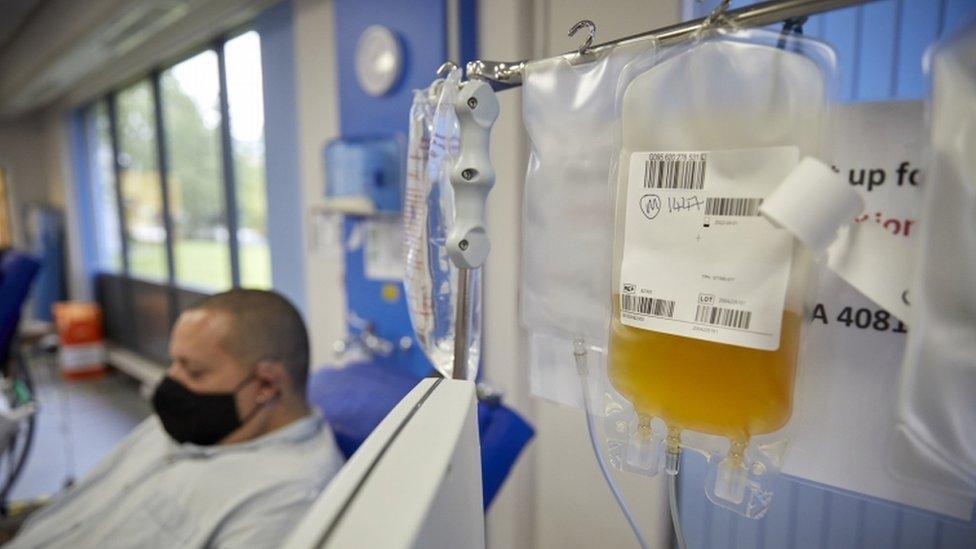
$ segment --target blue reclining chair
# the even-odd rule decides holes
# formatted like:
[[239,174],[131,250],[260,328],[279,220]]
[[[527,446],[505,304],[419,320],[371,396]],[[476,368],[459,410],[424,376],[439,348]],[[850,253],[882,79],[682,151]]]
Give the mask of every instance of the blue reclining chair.
[[[8,516],[8,496],[20,476],[30,453],[36,427],[35,408],[28,403],[33,398],[29,374],[16,345],[17,328],[21,317],[21,312],[40,269],[40,263],[32,257],[21,252],[0,250],[0,372],[17,387],[25,389],[14,393],[26,400],[10,402],[15,408],[12,414],[5,414],[4,421],[11,421],[18,410],[27,412],[20,418],[26,418],[27,428],[21,431],[12,439],[6,440],[0,452],[7,457],[3,475],[4,479],[0,486],[0,516]],[[16,358],[19,368],[11,368],[11,358]]]
[[40,263],[28,254],[10,250],[0,252],[0,369],[6,372],[21,315],[21,311],[40,268]]
[[[338,446],[347,459],[353,454],[382,420],[418,382],[420,378],[376,364],[360,363],[341,368],[325,368],[313,374],[309,384],[309,400],[323,415],[334,431]],[[532,427],[516,413],[500,403],[483,403],[478,404],[478,418],[481,447],[484,506],[487,510],[522,450],[534,434]]]

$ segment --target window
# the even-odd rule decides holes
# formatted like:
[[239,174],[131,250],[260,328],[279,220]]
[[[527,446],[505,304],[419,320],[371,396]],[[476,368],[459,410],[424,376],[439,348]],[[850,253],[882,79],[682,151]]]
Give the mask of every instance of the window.
[[221,153],[218,58],[214,50],[207,50],[163,72],[160,78],[167,157],[167,177],[175,263],[175,277],[177,285],[219,290],[231,287],[231,265],[224,195],[224,183]]
[[168,275],[166,252],[166,233],[163,216],[163,197],[157,155],[156,124],[151,83],[146,79],[120,92],[117,97],[116,112],[118,132],[118,161],[120,168],[120,180],[129,272],[135,276],[151,280],[166,280]]
[[236,193],[238,217],[238,241],[240,249],[241,286],[255,288],[269,288],[271,284],[271,268],[267,234],[267,210],[265,172],[263,101],[260,45],[258,33],[251,31],[230,40],[225,44],[226,69],[230,128],[236,184]]
[[260,37],[250,30],[195,53],[93,103],[84,109],[89,165],[88,180],[93,198],[94,235],[98,270],[182,290],[217,292],[235,286],[266,288],[272,286],[268,243]]

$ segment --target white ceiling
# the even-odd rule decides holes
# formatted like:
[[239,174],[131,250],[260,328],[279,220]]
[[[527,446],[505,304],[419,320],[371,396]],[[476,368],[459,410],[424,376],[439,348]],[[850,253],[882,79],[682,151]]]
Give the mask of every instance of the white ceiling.
[[60,102],[76,105],[173,61],[174,56],[179,56],[251,20],[262,10],[278,0],[0,0],[0,117],[16,116]]
[[40,7],[44,0],[0,0],[0,55],[2,55],[2,51],[9,41],[15,37],[17,32],[28,19],[36,9]]

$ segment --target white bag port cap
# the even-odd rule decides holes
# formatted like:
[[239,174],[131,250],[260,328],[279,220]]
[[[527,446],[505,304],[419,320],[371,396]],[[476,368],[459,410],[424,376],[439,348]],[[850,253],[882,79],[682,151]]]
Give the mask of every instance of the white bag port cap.
[[862,211],[864,205],[862,197],[843,180],[842,176],[821,161],[811,157],[804,157],[769,197],[763,201],[759,211],[773,224],[786,230],[815,252],[823,252],[836,237],[838,229],[852,221],[853,217]]

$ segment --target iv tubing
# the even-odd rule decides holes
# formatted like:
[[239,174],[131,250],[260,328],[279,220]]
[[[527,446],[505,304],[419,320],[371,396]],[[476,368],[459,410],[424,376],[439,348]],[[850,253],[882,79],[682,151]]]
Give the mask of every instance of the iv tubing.
[[670,513],[672,520],[675,540],[678,549],[686,549],[686,542],[684,537],[679,513],[679,509],[677,499],[677,474],[668,474],[668,485]]
[[668,477],[669,508],[672,521],[674,537],[678,549],[685,549],[686,545],[680,520],[677,490],[677,476],[679,472],[681,452],[680,441],[680,430],[672,426],[668,428],[665,457],[666,455],[665,470]]
[[586,421],[588,431],[593,451],[602,474],[616,501],[642,549],[648,549],[644,536],[636,520],[632,514],[612,477],[605,461],[600,451],[596,430],[591,414],[592,406],[590,395],[589,372],[586,359],[587,351],[583,340],[577,338],[574,342],[574,356],[577,369],[581,382],[581,388],[584,400]]

